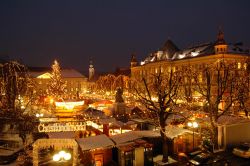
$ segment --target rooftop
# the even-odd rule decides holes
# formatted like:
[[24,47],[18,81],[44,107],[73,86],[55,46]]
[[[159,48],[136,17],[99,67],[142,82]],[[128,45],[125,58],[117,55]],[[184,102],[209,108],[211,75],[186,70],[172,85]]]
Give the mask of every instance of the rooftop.
[[[51,73],[51,68],[47,67],[28,67],[29,73],[32,77],[37,77],[46,73]],[[85,77],[85,76],[81,74],[81,73],[74,69],[61,69],[61,73],[63,78],[81,78]]]
[[225,43],[228,47],[227,53],[232,54],[238,54],[250,56],[250,52],[249,48],[245,47],[241,42],[235,43],[226,43],[224,39],[224,35],[222,31],[219,31],[217,38],[217,40],[213,42],[205,43],[197,45],[183,49],[180,50],[171,40],[167,40],[163,47],[159,50],[153,53],[152,53],[141,62],[140,65],[144,65],[145,64],[163,60],[172,61],[183,59],[194,58],[203,56],[214,55],[215,51],[214,46],[217,45],[225,45]]

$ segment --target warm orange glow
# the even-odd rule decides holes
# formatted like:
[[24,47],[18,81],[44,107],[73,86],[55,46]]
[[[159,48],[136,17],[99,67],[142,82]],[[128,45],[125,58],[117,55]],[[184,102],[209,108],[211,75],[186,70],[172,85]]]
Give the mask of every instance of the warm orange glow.
[[54,101],[54,99],[52,97],[50,100],[51,105]]
[[83,106],[84,105],[84,101],[77,101],[73,102],[55,102],[56,107],[62,107],[68,109],[73,109],[78,106]]

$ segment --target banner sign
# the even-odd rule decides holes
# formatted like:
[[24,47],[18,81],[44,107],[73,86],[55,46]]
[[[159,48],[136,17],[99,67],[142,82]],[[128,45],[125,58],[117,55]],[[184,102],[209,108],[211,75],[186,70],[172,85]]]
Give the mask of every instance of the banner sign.
[[38,131],[41,132],[55,132],[72,131],[85,131],[86,129],[86,123],[82,122],[56,122],[54,123],[40,123],[38,126]]

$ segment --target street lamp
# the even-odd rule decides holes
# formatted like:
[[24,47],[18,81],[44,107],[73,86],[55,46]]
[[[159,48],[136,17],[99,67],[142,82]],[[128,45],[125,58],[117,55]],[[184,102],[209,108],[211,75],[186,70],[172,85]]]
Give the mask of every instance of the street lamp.
[[195,122],[188,122],[188,126],[192,128],[193,132],[193,151],[194,149],[194,129],[198,127],[198,123],[194,121]]
[[66,151],[60,151],[60,152],[54,155],[53,157],[53,161],[67,161],[71,159],[71,154],[69,153],[64,152]]
[[43,117],[43,113],[39,114],[38,112],[36,115],[37,118],[42,117]]

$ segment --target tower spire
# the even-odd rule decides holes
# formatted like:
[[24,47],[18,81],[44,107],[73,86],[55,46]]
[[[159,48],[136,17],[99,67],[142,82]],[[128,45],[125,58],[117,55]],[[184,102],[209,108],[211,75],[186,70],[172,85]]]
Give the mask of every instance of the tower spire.
[[93,64],[92,58],[90,58],[89,67],[89,81],[93,80],[95,71]]
[[226,44],[224,37],[224,33],[221,27],[220,26],[219,31],[217,35],[216,45],[217,43],[217,45],[220,44]]
[[219,31],[217,35],[217,39],[214,45],[215,54],[223,54],[227,53],[228,49],[228,46],[226,42],[225,41],[224,36],[224,32],[223,32],[221,27],[220,26]]
[[138,63],[136,58],[136,54],[134,53],[132,53],[131,56],[130,67],[134,67],[137,66]]

